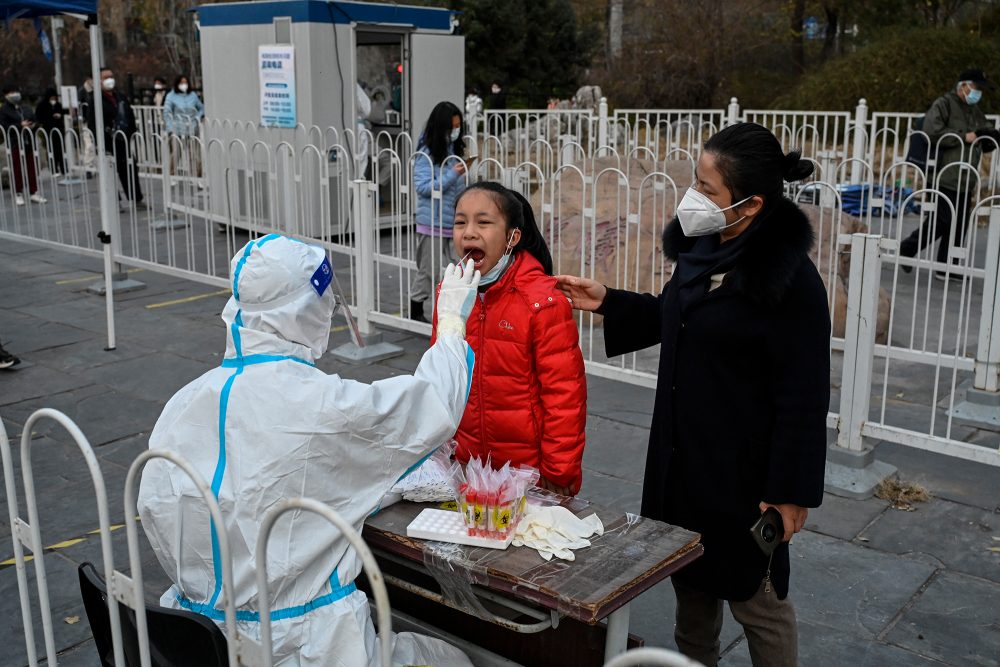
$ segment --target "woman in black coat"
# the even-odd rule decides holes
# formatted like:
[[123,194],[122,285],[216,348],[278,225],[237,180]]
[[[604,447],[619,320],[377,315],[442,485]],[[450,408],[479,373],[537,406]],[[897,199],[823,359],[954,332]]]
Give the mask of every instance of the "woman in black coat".
[[[789,585],[789,540],[805,523],[808,508],[819,506],[823,497],[827,417],[830,395],[830,319],[826,290],[808,254],[815,238],[805,213],[783,196],[783,182],[808,177],[813,167],[796,152],[785,155],[773,134],[762,126],[746,123],[726,127],[707,142],[696,169],[696,183],[686,194],[663,237],[664,253],[676,263],[674,273],[659,296],[611,289],[589,279],[560,275],[560,286],[577,308],[603,314],[607,355],[614,356],[661,344],[657,389],[644,479],[642,514],[702,533],[704,555],[672,578],[678,601],[675,637],[681,652],[710,666],[718,662],[723,600],[744,627],[754,665],[796,665],[797,643],[794,611],[787,597]],[[780,512],[784,530],[782,544],[768,558],[751,536],[751,527],[771,505]]]
[[38,102],[35,114],[36,120],[45,132],[52,156],[55,173],[65,173],[63,151],[64,136],[65,131],[63,117],[64,111],[55,88],[48,88]]

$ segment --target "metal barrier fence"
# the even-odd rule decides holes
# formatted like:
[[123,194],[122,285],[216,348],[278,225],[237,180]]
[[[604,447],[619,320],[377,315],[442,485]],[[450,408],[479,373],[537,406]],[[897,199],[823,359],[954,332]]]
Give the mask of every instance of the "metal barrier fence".
[[[24,637],[29,665],[35,667],[39,664],[33,621],[36,607],[42,622],[46,665],[58,665],[55,633],[39,518],[32,463],[32,432],[39,422],[50,419],[62,426],[72,438],[84,459],[93,484],[99,520],[99,536],[101,547],[101,569],[107,588],[108,620],[115,665],[126,665],[120,604],[126,606],[133,614],[140,664],[144,667],[151,665],[151,648],[147,619],[147,606],[141,564],[137,516],[137,490],[141,472],[149,460],[162,459],[182,469],[194,483],[209,511],[209,520],[215,526],[222,578],[221,601],[225,617],[224,624],[229,667],[270,667],[273,663],[268,583],[266,566],[270,533],[276,521],[288,511],[303,510],[319,514],[344,536],[359,555],[374,595],[378,621],[381,664],[388,667],[392,656],[391,611],[383,577],[373,555],[357,531],[331,508],[317,501],[305,498],[287,499],[264,515],[255,550],[258,566],[256,580],[260,610],[259,640],[240,631],[234,601],[231,553],[222,513],[209,485],[186,459],[172,452],[161,450],[145,450],[130,465],[125,483],[124,497],[130,576],[115,568],[111,540],[110,512],[104,477],[97,458],[85,435],[71,419],[59,411],[43,408],[31,414],[22,430],[20,457],[28,522],[20,516],[13,458],[4,424],[0,419],[0,448],[11,531]],[[37,606],[32,603],[27,574],[29,560],[33,563],[37,588]]]
[[[85,459],[94,489],[98,512],[103,574],[112,591],[115,578],[107,497],[104,478],[95,454],[87,439],[74,422],[60,412],[46,408],[34,412],[27,420],[22,431],[20,454],[25,499],[28,515],[27,522],[20,516],[13,470],[13,459],[4,425],[0,420],[0,453],[2,459],[24,633],[28,659],[30,667],[37,667],[38,662],[33,625],[33,614],[27,578],[27,559],[22,548],[26,547],[31,551],[37,590],[37,598],[43,629],[43,638],[47,665],[57,665],[54,626],[48,588],[43,542],[41,537],[32,463],[32,436],[34,426],[46,418],[55,421],[67,431]],[[117,600],[113,594],[109,594],[108,603],[115,664],[125,664],[120,621],[117,611]]]
[[[27,237],[40,244],[72,250],[83,254],[98,255],[101,251],[97,233],[100,228],[96,192],[87,181],[84,170],[69,162],[69,155],[83,155],[84,137],[72,131],[65,135],[55,130],[49,138],[44,131],[10,128],[0,133],[0,149],[3,153],[0,168],[7,190],[3,195],[0,210],[0,233],[15,237]],[[52,136],[65,148],[60,162],[56,161],[54,151],[50,150]],[[89,131],[85,131],[87,140],[93,142]]]
[[[915,374],[931,386],[945,371],[954,371],[954,383],[920,399],[929,405],[970,385],[976,390],[995,391],[997,312],[989,221],[1000,186],[993,150],[978,170],[960,163],[938,168],[931,184],[922,169],[904,161],[912,115],[844,114],[739,112],[735,101],[727,111],[622,111],[612,119],[603,107],[596,119],[587,112],[512,112],[487,116],[504,134],[466,137],[480,152],[467,160],[452,156],[439,169],[464,184],[483,179],[500,181],[529,197],[559,273],[578,273],[620,288],[658,293],[672,272],[660,250],[660,237],[692,175],[703,141],[717,125],[753,116],[780,127],[784,142],[807,141],[817,171],[812,181],[788,185],[787,195],[807,208],[819,239],[813,257],[827,286],[835,326],[830,349],[839,355],[851,330],[854,253],[852,234],[873,232],[884,236],[882,265],[888,273],[873,291],[879,328],[871,348],[873,371],[882,371],[883,379],[874,383],[879,413],[866,420],[867,427],[904,428],[924,443],[953,439],[952,419],[894,420],[893,381]],[[428,299],[452,248],[441,204],[450,197],[432,160],[406,135],[340,133],[315,127],[275,130],[248,123],[211,120],[197,137],[115,135],[109,157],[118,171],[121,208],[111,239],[114,261],[226,287],[229,259],[249,238],[272,231],[307,238],[326,247],[346,286],[364,335],[377,325],[429,334],[429,324],[414,318],[413,303]],[[96,182],[85,180],[65,187],[42,160],[37,133],[8,136],[7,171],[15,154],[22,168],[34,161],[45,193],[59,193],[50,204],[0,205],[0,234],[96,255]],[[578,315],[581,346],[590,373],[649,386],[656,383],[656,348],[609,360],[604,353],[600,316]],[[931,256],[932,241],[917,257],[901,257],[899,243],[923,221],[925,241],[935,236],[940,216],[961,213],[969,233],[957,235],[951,225],[945,263]],[[946,174],[957,175],[972,195],[964,214],[938,185]],[[422,242],[432,260],[422,288],[415,256]],[[935,273],[961,277],[963,289],[952,294],[952,283],[935,280]],[[66,162],[69,175],[86,174],[87,168]],[[864,383],[846,371],[836,384]],[[931,148],[931,166],[935,166],[943,139]],[[148,209],[135,205],[141,187]],[[841,423],[845,417],[833,410],[829,423]],[[418,217],[430,235],[416,233]],[[70,132],[65,142],[78,147],[78,138]],[[853,196],[852,216],[842,211]],[[574,122],[576,137],[562,133]],[[865,288],[877,283],[865,273]],[[875,128],[871,138],[859,128]]]

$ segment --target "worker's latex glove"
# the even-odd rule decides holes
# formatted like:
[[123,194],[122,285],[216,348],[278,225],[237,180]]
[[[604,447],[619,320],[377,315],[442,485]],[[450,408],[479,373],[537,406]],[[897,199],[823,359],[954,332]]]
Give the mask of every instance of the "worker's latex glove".
[[474,262],[470,259],[465,266],[450,264],[447,268],[439,290],[437,305],[437,336],[452,334],[464,339],[466,330],[466,322],[473,309],[480,280],[480,272],[474,269]]

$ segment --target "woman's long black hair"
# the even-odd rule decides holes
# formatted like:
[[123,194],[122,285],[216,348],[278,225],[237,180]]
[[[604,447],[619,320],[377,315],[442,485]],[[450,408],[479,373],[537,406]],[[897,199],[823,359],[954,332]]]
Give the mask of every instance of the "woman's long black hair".
[[456,207],[463,196],[471,191],[480,190],[489,193],[500,210],[509,228],[521,230],[521,238],[514,250],[523,250],[531,254],[541,265],[547,275],[553,275],[553,259],[536,222],[531,204],[523,195],[496,182],[482,181],[472,184],[461,193],[456,201]]
[[760,195],[765,199],[764,210],[768,210],[783,197],[783,183],[806,179],[813,171],[813,163],[802,159],[799,150],[785,154],[779,141],[771,131],[757,123],[738,123],[727,127],[712,136],[704,145],[704,150],[715,154],[716,166],[735,202],[751,196]]
[[[432,111],[426,123],[419,143],[427,149],[434,164],[439,165],[449,156],[449,147],[455,155],[462,157],[465,150],[464,136],[465,132],[464,121],[462,113],[456,105],[447,101],[442,101],[437,104]],[[450,137],[453,127],[453,119],[457,115],[461,121],[461,131],[458,140],[452,143]]]

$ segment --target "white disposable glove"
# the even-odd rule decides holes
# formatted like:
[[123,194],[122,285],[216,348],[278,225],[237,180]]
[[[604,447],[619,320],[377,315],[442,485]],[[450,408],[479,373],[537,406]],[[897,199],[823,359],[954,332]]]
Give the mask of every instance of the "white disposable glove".
[[604,529],[603,524],[596,513],[582,519],[562,506],[540,507],[529,505],[526,513],[517,525],[513,542],[514,546],[525,546],[536,549],[545,560],[550,560],[553,556],[570,561],[576,559],[573,550],[592,546],[589,538],[593,535],[603,535]]
[[463,269],[462,265],[449,264],[442,280],[437,302],[437,335],[456,335],[464,339],[466,330],[466,322],[473,309],[480,280],[480,272],[474,269],[474,262],[470,259]]

